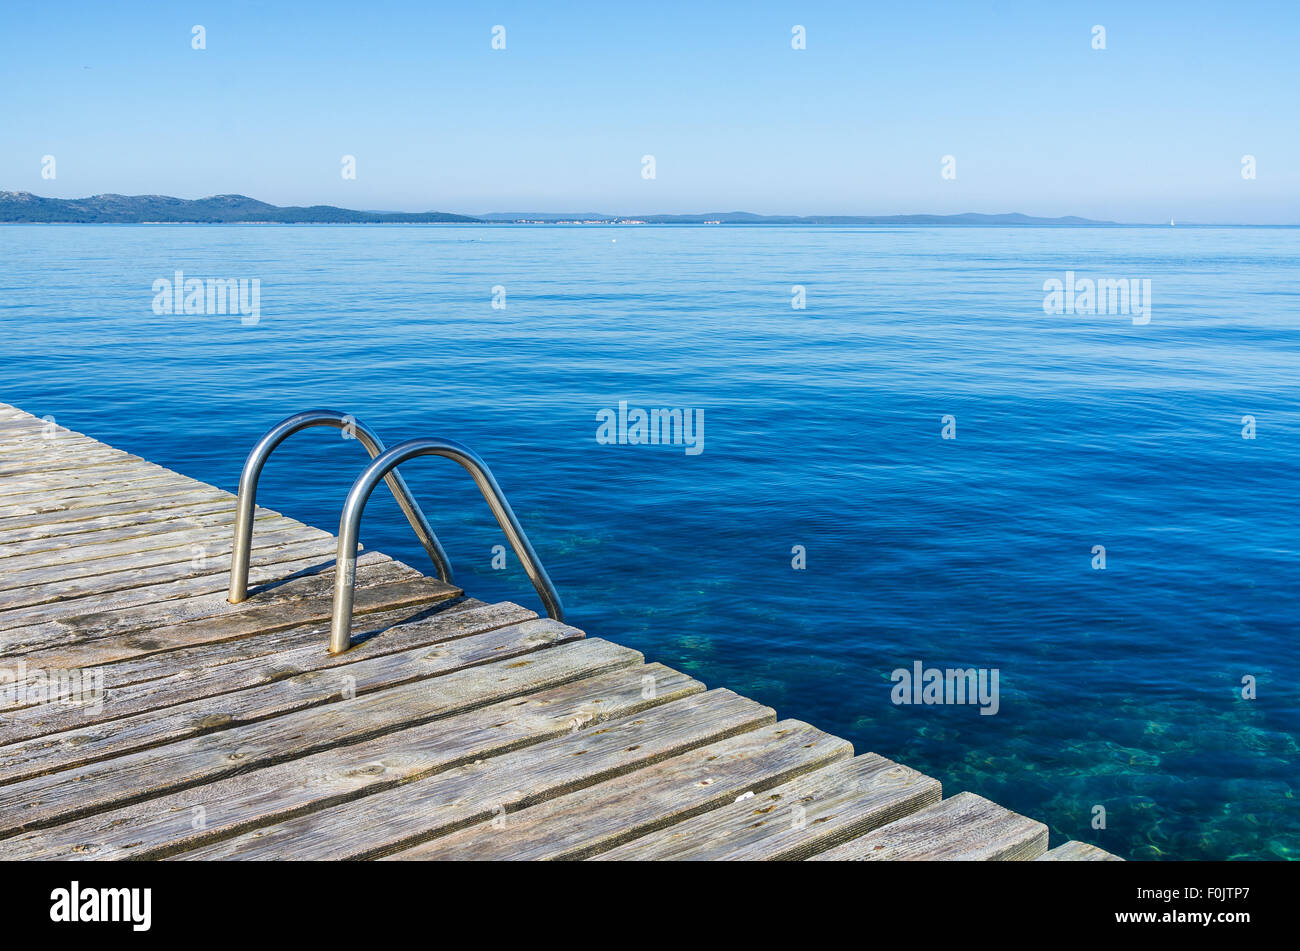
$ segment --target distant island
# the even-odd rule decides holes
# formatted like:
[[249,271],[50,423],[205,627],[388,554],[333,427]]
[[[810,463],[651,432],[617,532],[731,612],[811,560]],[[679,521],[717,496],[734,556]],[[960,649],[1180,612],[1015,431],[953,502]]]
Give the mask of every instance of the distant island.
[[435,211],[416,213],[350,210],[326,205],[281,207],[240,195],[220,195],[194,200],[155,195],[129,196],[106,194],[77,199],[44,198],[28,192],[0,191],[0,223],[64,223],[345,224],[424,224],[428,223],[621,225],[660,224],[735,225],[844,225],[1059,226],[1118,226],[1115,222],[1093,220],[1074,216],[1044,218],[1017,214],[895,215],[881,216],[837,215],[787,216],[736,212],[693,214],[618,216],[595,213],[563,214],[541,213],[493,213],[476,217]]
[[0,191],[0,222],[7,223],[364,223],[479,223],[482,219],[440,212],[418,213],[390,213],[355,211],[330,206],[280,207],[240,195],[222,195],[193,200],[156,195],[130,196],[106,194],[79,199],[44,198],[27,192]]

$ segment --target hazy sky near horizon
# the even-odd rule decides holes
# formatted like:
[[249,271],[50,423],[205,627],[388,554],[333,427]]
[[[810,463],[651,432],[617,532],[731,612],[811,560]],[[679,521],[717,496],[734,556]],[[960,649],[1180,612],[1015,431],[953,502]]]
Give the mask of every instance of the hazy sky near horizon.
[[[315,3],[25,3],[8,6],[0,46],[0,188],[67,198],[106,192],[194,197],[237,192],[279,204],[331,204],[362,209],[656,213],[744,210],[777,214],[1021,213],[1141,221],[1300,223],[1300,3],[1095,2],[925,3],[529,3],[327,2]],[[1093,26],[1106,27],[1106,50],[1093,50]],[[340,174],[343,155],[357,159],[354,181]],[[806,50],[790,46],[795,24],[806,29]],[[492,50],[492,29],[504,25],[506,49]],[[1244,155],[1255,156],[1257,178],[1242,178]],[[195,24],[205,27],[206,49],[191,48]],[[956,179],[941,177],[942,157],[954,156]],[[56,178],[41,178],[45,155],[55,156]],[[642,156],[655,156],[655,179],[642,176]]]

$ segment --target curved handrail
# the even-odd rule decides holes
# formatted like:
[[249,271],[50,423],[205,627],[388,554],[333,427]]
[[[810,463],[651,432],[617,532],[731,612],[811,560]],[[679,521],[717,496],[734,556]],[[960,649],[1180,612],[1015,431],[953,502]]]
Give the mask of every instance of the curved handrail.
[[[384,452],[385,447],[373,430],[354,417],[324,408],[295,414],[283,420],[264,435],[248,455],[239,483],[228,601],[232,603],[246,601],[254,515],[258,479],[268,458],[278,445],[291,435],[305,428],[323,425],[352,431],[373,459]],[[445,551],[399,473],[393,473],[386,481],[395,498],[432,561],[439,578],[446,583],[452,583],[450,563]]]
[[471,474],[542,600],[549,617],[562,622],[564,617],[560,597],[487,465],[473,451],[455,442],[434,437],[424,437],[408,440],[387,450],[373,460],[357,478],[345,501],[338,533],[339,543],[336,561],[336,579],[329,653],[340,654],[350,647],[356,555],[361,517],[368,499],[379,481],[404,461],[423,455],[437,455],[456,461]]

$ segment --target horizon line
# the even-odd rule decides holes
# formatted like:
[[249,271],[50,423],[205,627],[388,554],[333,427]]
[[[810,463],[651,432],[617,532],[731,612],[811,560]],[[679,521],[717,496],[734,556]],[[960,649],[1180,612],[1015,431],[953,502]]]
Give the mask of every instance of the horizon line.
[[[1021,212],[908,212],[887,214],[873,213],[763,213],[740,210],[704,212],[686,211],[642,213],[519,211],[458,212],[445,210],[399,211],[380,209],[353,209],[331,204],[277,205],[240,193],[218,193],[190,199],[157,193],[124,194],[109,191],[76,198],[46,197],[29,191],[0,189],[0,201],[19,199],[74,204],[104,199],[121,199],[133,201],[158,200],[187,204],[236,199],[255,203],[277,211],[333,210],[354,215],[380,215],[395,218],[415,218],[431,216],[449,216],[470,220],[439,222],[297,222],[253,219],[219,222],[183,221],[156,221],[86,222],[47,220],[0,220],[4,224],[166,224],[170,223],[255,224],[346,223],[403,224],[431,223],[462,224],[621,224],[670,225],[705,224],[716,226],[752,224],[828,226],[851,226],[854,222],[817,219],[875,219],[866,223],[888,224],[893,219],[939,219],[935,223],[963,224],[953,219],[1024,219],[1023,223],[1015,221],[983,222],[989,226],[1114,227],[1214,227],[1297,228],[1300,223],[1214,222],[1189,221],[1178,226],[1172,217],[1170,223],[1103,220],[1072,214],[1054,216],[1032,215]],[[656,221],[651,219],[679,219],[706,219],[702,221]],[[719,219],[742,217],[753,221],[724,221]]]

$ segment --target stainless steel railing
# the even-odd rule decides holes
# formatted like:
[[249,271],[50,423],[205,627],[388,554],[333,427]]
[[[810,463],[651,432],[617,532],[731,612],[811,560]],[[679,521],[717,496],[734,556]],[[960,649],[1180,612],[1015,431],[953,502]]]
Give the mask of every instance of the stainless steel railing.
[[455,442],[434,437],[412,439],[395,446],[376,457],[359,476],[347,496],[340,520],[336,566],[336,579],[329,651],[333,654],[341,653],[350,647],[356,560],[360,522],[367,501],[380,480],[388,477],[399,464],[417,456],[436,455],[454,460],[470,473],[497,520],[542,600],[549,617],[563,621],[563,610],[558,593],[489,469],[473,451]]
[[[277,446],[292,434],[309,427],[326,425],[353,433],[373,459],[384,453],[385,447],[373,430],[354,417],[331,410],[322,409],[298,413],[286,418],[266,433],[249,454],[240,478],[228,600],[232,603],[246,601],[255,505],[258,480],[265,463]],[[383,477],[431,560],[440,579],[452,583],[451,567],[445,551],[399,473],[385,471]]]

